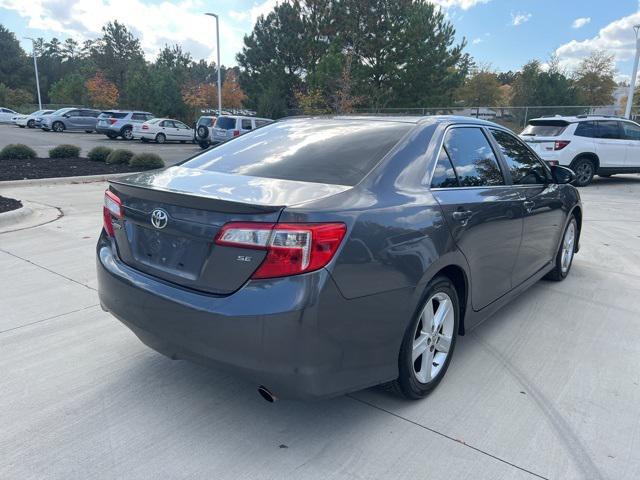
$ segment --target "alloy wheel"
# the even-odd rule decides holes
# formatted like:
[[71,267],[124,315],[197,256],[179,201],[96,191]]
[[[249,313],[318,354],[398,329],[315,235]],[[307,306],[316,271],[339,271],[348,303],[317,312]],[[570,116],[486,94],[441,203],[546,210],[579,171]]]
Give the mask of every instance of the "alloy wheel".
[[583,184],[589,182],[593,174],[593,169],[592,165],[588,162],[583,162],[578,165],[575,172],[579,183]]
[[436,377],[445,363],[450,351],[454,332],[455,317],[453,301],[445,292],[438,292],[428,299],[421,313],[414,336],[412,355],[413,370],[417,380],[422,383],[428,383]]
[[574,222],[571,222],[567,228],[563,240],[561,258],[561,265],[562,273],[566,273],[570,267],[574,253],[574,249],[576,229]]

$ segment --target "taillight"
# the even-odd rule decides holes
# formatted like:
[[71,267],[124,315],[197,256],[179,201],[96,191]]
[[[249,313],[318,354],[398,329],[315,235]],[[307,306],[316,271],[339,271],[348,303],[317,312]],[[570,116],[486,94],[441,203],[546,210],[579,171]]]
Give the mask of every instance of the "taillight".
[[554,146],[554,150],[561,150],[567,146],[570,142],[571,141],[555,141]]
[[123,209],[121,200],[113,193],[107,189],[104,196],[103,217],[103,225],[105,230],[109,236],[114,236],[113,221],[112,223],[113,217],[119,219],[123,217]]
[[111,125],[115,124],[117,121],[117,119],[113,118],[109,118],[108,121]]
[[148,130],[149,128],[150,127],[146,124],[143,124],[141,128],[143,129],[141,130]]
[[274,224],[242,222],[234,222],[225,224],[217,235],[215,240],[216,244],[244,248],[266,250],[267,254],[262,263],[254,273],[251,278],[259,279],[279,277],[299,274],[320,269],[328,264],[336,252],[346,232],[346,226],[341,223],[314,223],[310,224],[282,223]]
[[240,135],[240,131],[238,130],[234,130],[233,133],[233,137],[236,137]]

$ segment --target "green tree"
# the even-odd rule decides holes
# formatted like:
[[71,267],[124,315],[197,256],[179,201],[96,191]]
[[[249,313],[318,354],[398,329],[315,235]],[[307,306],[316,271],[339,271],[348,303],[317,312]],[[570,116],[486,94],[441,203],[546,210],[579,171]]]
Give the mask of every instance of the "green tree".
[[578,101],[575,85],[569,77],[559,68],[557,60],[552,58],[546,71],[542,67],[541,63],[537,60],[533,60],[524,65],[521,71],[517,74],[512,86],[512,106],[526,106],[575,105]]
[[87,98],[87,93],[85,85],[85,79],[81,74],[75,73],[69,73],[53,84],[49,92],[49,97],[52,103],[62,104],[79,105],[85,102]]
[[587,57],[583,59],[574,73],[575,84],[577,89],[582,103],[586,105],[609,105],[613,103],[613,92],[616,86],[614,78],[615,70],[614,55],[610,55],[603,51],[597,50]]
[[144,56],[138,39],[122,24],[117,21],[106,23],[102,30],[102,37],[100,38],[90,46],[91,58],[95,64],[96,68],[104,72],[108,79],[114,82],[120,91],[125,84],[127,73],[136,65],[144,62]]
[[484,70],[478,70],[468,77],[464,84],[458,91],[458,98],[463,101],[465,106],[503,106],[503,92],[501,89],[501,85],[496,74],[492,72]]
[[30,63],[29,58],[21,47],[14,33],[10,31],[0,23],[0,80],[9,88],[27,87],[35,86],[33,78],[33,71],[30,67]]

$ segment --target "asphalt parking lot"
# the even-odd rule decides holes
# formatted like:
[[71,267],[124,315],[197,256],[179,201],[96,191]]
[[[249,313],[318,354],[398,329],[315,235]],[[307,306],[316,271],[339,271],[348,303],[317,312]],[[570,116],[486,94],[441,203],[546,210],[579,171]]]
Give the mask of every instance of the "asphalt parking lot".
[[[406,402],[376,388],[313,404],[283,400],[271,405],[260,399],[254,386],[222,372],[168,359],[144,347],[130,331],[99,308],[96,292],[94,246],[101,224],[102,183],[67,185],[0,187],[1,194],[60,209],[63,216],[41,226],[0,234],[0,475],[5,479],[172,478],[242,479],[405,479],[429,478],[474,479],[635,479],[640,477],[640,214],[640,176],[617,176],[581,189],[585,210],[582,245],[569,278],[561,283],[542,281],[482,325],[459,340],[449,373],[437,390],[421,402]],[[56,135],[17,130],[17,134],[49,139]],[[91,142],[98,136],[77,134]]]
[[125,148],[137,153],[144,153],[149,152],[156,153],[161,156],[167,165],[172,165],[202,151],[198,145],[193,144],[167,143],[160,145],[153,143],[143,143],[138,140],[127,141],[120,138],[112,141],[103,134],[79,132],[66,132],[58,133],[45,131],[37,129],[20,128],[14,125],[6,124],[0,124],[0,150],[8,144],[17,143],[26,144],[35,150],[40,157],[48,157],[48,151],[55,146],[62,144],[72,144],[81,148],[81,155],[86,156],[89,150],[96,146],[106,146],[112,148]]

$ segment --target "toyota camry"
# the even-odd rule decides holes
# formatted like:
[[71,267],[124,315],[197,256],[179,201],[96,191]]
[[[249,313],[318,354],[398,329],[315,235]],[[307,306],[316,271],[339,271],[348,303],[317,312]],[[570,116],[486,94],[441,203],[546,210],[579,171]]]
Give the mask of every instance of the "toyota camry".
[[463,117],[329,117],[284,119],[205,151],[178,165],[111,181],[104,197],[104,227],[96,249],[101,306],[132,330],[147,345],[173,359],[185,359],[226,368],[253,382],[265,399],[326,397],[385,383],[409,399],[423,398],[442,381],[453,355],[458,338],[543,277],[558,281],[568,276],[581,234],[583,210],[571,170],[558,166],[549,167],[513,133],[497,124]]

